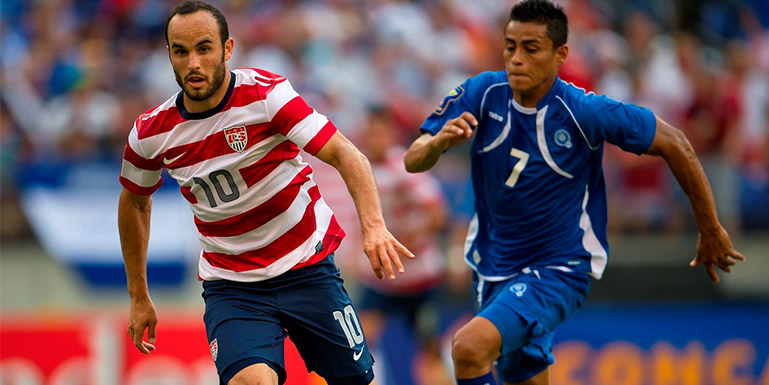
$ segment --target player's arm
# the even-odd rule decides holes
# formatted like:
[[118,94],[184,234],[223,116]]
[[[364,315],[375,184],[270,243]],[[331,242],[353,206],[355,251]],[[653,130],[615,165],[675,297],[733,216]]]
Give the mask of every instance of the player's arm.
[[410,172],[423,172],[433,167],[437,162],[440,157],[449,147],[458,145],[464,142],[474,134],[473,128],[477,127],[478,123],[477,119],[469,112],[464,112],[458,117],[447,121],[446,123],[436,135],[425,133],[415,140],[404,155],[404,161],[406,170]]
[[646,153],[660,156],[665,160],[691,203],[699,230],[696,255],[689,265],[694,266],[702,264],[713,281],[720,282],[714,266],[728,273],[737,260],[745,260],[744,256],[735,250],[728,234],[718,221],[714,199],[708,181],[691,145],[683,133],[656,116],[656,132],[652,144]]
[[[128,333],[137,349],[146,355],[155,350],[155,331],[157,320],[155,308],[150,298],[147,281],[146,270],[146,261],[150,229],[150,222],[152,202],[149,195],[140,195],[134,194],[124,188],[119,199],[118,222],[121,246],[127,277],[127,286],[130,298],[130,306],[128,324]],[[143,336],[146,328],[148,341],[143,341]]]
[[387,229],[383,219],[380,200],[371,167],[367,158],[346,138],[340,132],[336,132],[315,156],[336,168],[343,179],[353,199],[359,216],[363,238],[364,250],[377,277],[382,280],[386,274],[391,279],[395,278],[393,266],[400,272],[405,272],[399,257],[399,252],[410,258],[414,258],[413,254],[397,240],[391,234]]

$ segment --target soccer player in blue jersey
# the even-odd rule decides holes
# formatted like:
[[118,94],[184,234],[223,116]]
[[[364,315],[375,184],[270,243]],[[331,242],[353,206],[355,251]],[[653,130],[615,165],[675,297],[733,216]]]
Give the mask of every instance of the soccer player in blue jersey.
[[548,385],[548,366],[553,363],[551,344],[554,329],[582,305],[590,285],[590,277],[600,279],[607,262],[607,203],[602,167],[603,142],[608,142],[630,152],[663,157],[692,204],[699,231],[696,255],[689,265],[701,265],[716,283],[719,279],[714,268],[729,272],[737,260],[744,260],[719,222],[708,181],[686,137],[649,110],[590,93],[560,80],[556,72],[569,53],[567,19],[562,9],[545,0],[526,0],[514,6],[504,32],[505,71],[481,73],[454,89],[421,127],[422,134],[403,156],[408,171],[419,172],[432,168],[443,152],[472,138],[471,172],[476,201],[465,247],[466,261],[474,271],[480,312],[455,334],[452,349],[455,374],[459,385],[496,385],[491,369],[494,364],[499,378],[505,384]]

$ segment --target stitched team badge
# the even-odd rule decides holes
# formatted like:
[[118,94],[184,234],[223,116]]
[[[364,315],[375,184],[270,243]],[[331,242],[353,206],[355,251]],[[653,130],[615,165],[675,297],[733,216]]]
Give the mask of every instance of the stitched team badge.
[[519,282],[514,284],[509,289],[518,297],[522,297],[527,288],[526,284],[524,283]]
[[216,338],[210,342],[210,351],[214,362],[215,360],[216,362],[218,355],[218,343]]
[[572,148],[572,144],[571,139],[569,134],[566,130],[562,129],[560,129],[555,132],[554,139],[555,143],[560,146],[568,148]]
[[223,130],[226,140],[229,146],[235,151],[241,153],[246,147],[248,140],[248,136],[247,131],[245,126],[236,126]]

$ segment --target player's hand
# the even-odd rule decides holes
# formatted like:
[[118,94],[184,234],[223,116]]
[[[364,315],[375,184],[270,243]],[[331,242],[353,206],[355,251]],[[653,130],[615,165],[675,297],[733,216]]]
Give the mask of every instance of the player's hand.
[[[128,333],[136,348],[143,354],[148,354],[155,349],[155,334],[157,319],[155,308],[150,298],[134,300],[132,297],[130,306],[128,322]],[[145,330],[147,330],[147,335],[148,341],[143,340]]]
[[459,117],[448,120],[435,137],[438,145],[443,151],[452,146],[455,146],[461,144],[474,135],[474,128],[476,128],[478,124],[477,119],[469,112],[464,112]]
[[363,246],[372,268],[378,279],[382,280],[386,276],[390,279],[395,279],[395,269],[400,273],[405,272],[404,268],[398,253],[412,259],[416,256],[404,246],[388,231],[384,225],[380,225],[363,231]]
[[728,234],[723,227],[719,227],[715,232],[709,233],[700,232],[698,236],[697,249],[697,253],[693,260],[690,262],[690,266],[694,267],[702,264],[710,278],[717,284],[720,280],[714,266],[727,273],[731,272],[731,266],[736,264],[737,260],[744,262],[745,258],[742,254],[735,250]]

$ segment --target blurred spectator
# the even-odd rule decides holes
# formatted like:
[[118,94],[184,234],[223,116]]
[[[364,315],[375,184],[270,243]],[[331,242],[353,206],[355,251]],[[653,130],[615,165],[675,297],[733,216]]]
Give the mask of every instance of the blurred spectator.
[[365,258],[359,258],[361,275],[369,279],[360,279],[361,291],[358,302],[358,313],[370,346],[380,365],[374,368],[382,384],[415,384],[411,360],[404,360],[403,354],[390,355],[382,340],[387,324],[393,322],[401,322],[418,343],[415,351],[432,356],[432,360],[428,359],[421,360],[423,366],[429,363],[441,365],[435,327],[430,320],[434,320],[436,290],[441,283],[445,266],[443,253],[438,242],[446,220],[446,206],[439,182],[428,173],[412,174],[405,171],[402,157],[406,150],[399,145],[398,131],[391,114],[385,109],[371,109],[368,114],[362,137],[363,143],[362,149],[369,159],[378,184],[384,217],[394,235],[418,257],[412,260],[402,260],[406,271],[395,280],[377,280],[368,272],[370,268]]

